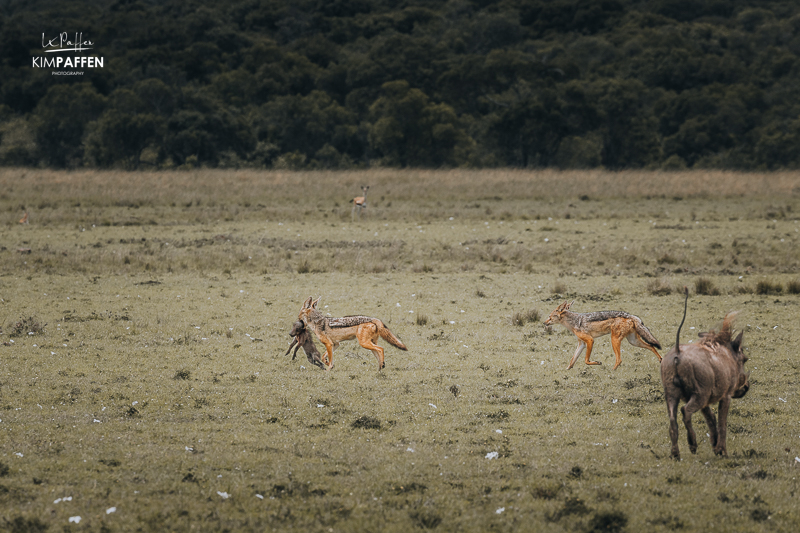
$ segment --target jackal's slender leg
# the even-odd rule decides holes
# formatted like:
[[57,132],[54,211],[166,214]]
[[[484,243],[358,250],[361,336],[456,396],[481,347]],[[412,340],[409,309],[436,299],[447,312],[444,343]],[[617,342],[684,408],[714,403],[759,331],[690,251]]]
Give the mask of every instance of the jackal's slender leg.
[[571,369],[582,352],[586,345],[582,340],[579,340],[579,345],[578,345],[574,354],[570,361],[568,366],[567,369]]
[[600,365],[603,363],[596,361],[591,361],[590,358],[593,346],[593,338],[589,335],[581,333],[579,336],[576,332],[576,336],[586,345],[586,352],[585,361],[587,365]]
[[662,357],[656,349],[655,347],[651,346],[648,345],[647,348],[651,350],[656,356],[659,362],[662,360]]
[[363,342],[359,338],[359,342],[361,346],[373,352],[378,362],[379,366],[379,370],[384,369],[384,350],[378,345],[368,339]]
[[622,338],[614,332],[611,332],[611,338],[612,348],[614,352],[615,356],[615,364],[613,368],[615,371],[621,363],[621,342]]
[[320,340],[326,348],[326,361],[323,361],[326,367],[326,370],[329,370],[333,368],[333,353],[334,345],[330,340],[326,339],[320,338]]
[[378,338],[378,327],[374,324],[364,324],[357,330],[356,338],[361,346],[373,352],[379,364],[379,371],[384,368],[384,349],[375,343]]
[[656,348],[648,344],[634,331],[629,334],[626,338],[630,344],[636,347],[644,348],[648,349],[654,353],[659,361],[663,360],[661,356],[656,349]]

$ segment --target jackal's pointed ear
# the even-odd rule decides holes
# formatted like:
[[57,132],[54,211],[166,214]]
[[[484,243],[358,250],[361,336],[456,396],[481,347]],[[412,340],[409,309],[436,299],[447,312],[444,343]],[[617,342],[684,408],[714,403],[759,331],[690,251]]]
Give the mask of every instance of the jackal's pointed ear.
[[317,300],[312,302],[311,304],[311,308],[316,309],[317,309],[317,307],[321,298],[321,295]]
[[304,303],[301,309],[305,309],[310,307],[312,302],[313,298],[311,295]]
[[575,301],[573,299],[573,301],[566,303],[565,301],[565,305],[564,310],[565,311],[569,310],[572,304],[574,304]]

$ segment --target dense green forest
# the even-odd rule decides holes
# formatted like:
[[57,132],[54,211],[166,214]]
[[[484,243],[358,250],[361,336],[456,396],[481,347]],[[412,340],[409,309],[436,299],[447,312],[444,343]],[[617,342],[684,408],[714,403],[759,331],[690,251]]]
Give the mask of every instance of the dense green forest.
[[[800,167],[800,3],[794,1],[716,0],[417,0],[297,0],[179,1],[57,2],[0,0],[0,164],[65,168],[190,168],[194,166],[276,168],[426,167],[691,168],[769,169]],[[104,68],[84,69],[84,76],[53,76],[52,69],[32,67],[32,58],[42,55],[42,33],[52,37],[61,32],[79,32],[96,44],[92,54],[104,57]]]

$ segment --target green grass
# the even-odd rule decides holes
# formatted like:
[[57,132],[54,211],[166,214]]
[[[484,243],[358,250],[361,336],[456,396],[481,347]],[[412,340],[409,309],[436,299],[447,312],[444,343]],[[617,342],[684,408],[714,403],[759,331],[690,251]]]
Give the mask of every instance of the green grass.
[[[413,531],[642,531],[793,531],[799,521],[794,466],[798,454],[795,387],[800,371],[791,343],[800,323],[796,293],[758,294],[759,282],[791,287],[798,273],[797,175],[775,176],[790,191],[768,189],[761,197],[695,195],[689,184],[711,187],[701,176],[675,176],[672,190],[647,173],[663,198],[632,196],[621,202],[600,193],[631,174],[585,174],[606,184],[569,193],[508,185],[556,178],[522,173],[463,173],[464,190],[451,187],[457,173],[378,172],[375,201],[362,221],[351,223],[346,198],[364,175],[197,173],[193,189],[175,187],[187,174],[141,175],[104,175],[121,186],[94,189],[103,174],[2,171],[0,243],[0,503],[0,528],[15,531],[264,531]],[[683,291],[659,292],[653,286],[693,286],[702,277],[720,292],[690,296],[683,343],[717,324],[728,310],[740,310],[752,386],[747,396],[734,402],[729,416],[728,459],[713,456],[700,415],[694,418],[700,443],[696,457],[689,453],[681,427],[682,463],[670,461],[666,410],[655,356],[626,343],[616,372],[609,337],[597,339],[593,355],[603,366],[565,369],[578,341],[560,325],[547,332],[539,322],[565,298],[574,299],[573,311],[624,310],[640,316],[668,350],[683,309]],[[301,302],[312,294],[332,316],[362,313],[381,318],[410,349],[405,353],[386,345],[386,370],[378,373],[374,356],[351,341],[338,347],[332,372],[284,355]],[[379,189],[421,175],[418,201],[399,183],[397,196]],[[315,177],[323,184],[342,183],[346,192],[326,195],[304,181]],[[717,188],[737,190],[739,181],[760,177],[733,175]],[[18,224],[22,204],[30,211],[30,225]],[[765,218],[780,209],[789,216]]]

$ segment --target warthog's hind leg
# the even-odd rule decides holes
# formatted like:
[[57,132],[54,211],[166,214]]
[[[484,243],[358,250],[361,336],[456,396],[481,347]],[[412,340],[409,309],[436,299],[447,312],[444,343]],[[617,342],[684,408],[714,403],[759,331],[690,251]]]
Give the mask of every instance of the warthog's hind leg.
[[712,447],[714,448],[717,446],[718,440],[717,421],[715,416],[710,407],[706,405],[701,411],[706,421],[709,430],[710,442]]
[[683,416],[684,425],[687,431],[687,440],[691,454],[696,454],[697,447],[696,435],[692,425],[691,418],[694,411],[690,409],[691,401],[681,408],[681,412]]
[[680,398],[677,394],[673,397],[668,397],[667,402],[669,420],[670,422],[669,431],[671,443],[671,457],[676,460],[680,460],[680,454],[678,444],[679,430],[677,420],[677,411]]

